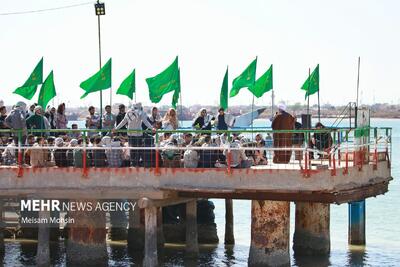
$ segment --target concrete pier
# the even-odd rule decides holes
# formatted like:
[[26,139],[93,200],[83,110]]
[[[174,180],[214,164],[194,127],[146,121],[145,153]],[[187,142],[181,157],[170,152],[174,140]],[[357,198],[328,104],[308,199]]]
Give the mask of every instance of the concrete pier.
[[365,200],[354,202],[349,203],[348,209],[349,213],[348,239],[348,243],[352,245],[365,245],[366,243],[365,233],[366,213],[366,207]]
[[234,234],[234,228],[233,209],[233,203],[232,199],[225,199],[225,242],[224,240],[225,245],[232,245],[235,243]]
[[289,244],[290,222],[290,203],[285,201],[269,201],[253,200],[251,214],[252,218],[251,227],[251,243],[248,261],[248,266],[290,266]]
[[5,253],[4,236],[4,232],[5,224],[3,212],[4,212],[4,200],[0,199],[0,256],[3,256]]
[[157,241],[158,249],[162,249],[164,246],[165,241],[163,227],[162,211],[162,207],[158,207],[157,210]]
[[146,207],[145,210],[145,243],[144,256],[143,267],[153,267],[158,265],[157,241],[157,207]]
[[186,204],[186,255],[184,256],[191,257],[197,257],[199,252],[198,241],[197,217],[197,202],[198,201],[195,200],[188,202]]
[[295,225],[295,230],[293,240],[293,248],[296,255],[320,255],[329,254],[330,250],[330,205],[322,203],[302,202],[296,202]]
[[[108,258],[106,242],[106,217],[104,211],[95,210],[91,211],[69,211],[69,217],[74,220],[74,223],[69,224],[69,235],[66,248],[67,260],[67,266],[107,266],[108,262]],[[92,199],[92,206],[95,207],[98,201]],[[82,201],[81,199],[76,201]]]
[[38,224],[38,241],[37,250],[36,265],[40,267],[46,267],[50,266],[50,249],[49,245],[50,233],[50,211],[40,211],[39,214],[39,218],[42,222]]
[[144,220],[141,220],[141,210],[136,202],[134,209],[129,211],[129,218],[128,239],[128,249],[134,251],[143,251],[144,247],[144,233],[145,229],[144,224]]

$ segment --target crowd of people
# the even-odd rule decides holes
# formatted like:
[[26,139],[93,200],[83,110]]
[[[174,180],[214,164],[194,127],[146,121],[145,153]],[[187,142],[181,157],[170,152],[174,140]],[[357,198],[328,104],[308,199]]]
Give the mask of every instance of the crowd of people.
[[[94,107],[90,105],[85,122],[87,131],[78,128],[78,124],[71,124],[71,130],[67,128],[68,120],[65,114],[65,104],[60,104],[57,108],[49,106],[45,112],[39,105],[31,105],[27,111],[25,102],[17,102],[8,114],[5,105],[0,106],[0,164],[7,165],[25,164],[34,167],[48,167],[52,166],[81,168],[85,167],[154,167],[156,163],[161,167],[209,168],[221,167],[246,168],[256,165],[268,164],[268,156],[265,147],[304,147],[304,134],[300,132],[290,133],[256,134],[253,142],[244,135],[224,132],[233,126],[235,118],[220,107],[216,116],[207,113],[207,109],[201,109],[193,121],[192,126],[195,131],[176,132],[180,127],[176,110],[171,107],[162,118],[156,106],[151,109],[151,114],[147,114],[140,103],[135,103],[129,110],[121,103],[117,116],[113,114],[111,106],[107,105],[101,119]],[[284,105],[278,105],[279,110],[272,121],[272,129],[277,130],[301,130],[302,126],[295,117],[286,112]],[[307,145],[323,151],[332,146],[332,139],[329,132],[314,134]],[[274,152],[273,163],[289,163],[293,150],[279,150]],[[301,163],[303,156],[301,149],[295,151],[295,159]],[[18,156],[18,145],[24,147]],[[323,128],[323,124],[317,123],[316,128]],[[156,130],[164,130],[157,135]],[[157,145],[159,153],[154,153]]]

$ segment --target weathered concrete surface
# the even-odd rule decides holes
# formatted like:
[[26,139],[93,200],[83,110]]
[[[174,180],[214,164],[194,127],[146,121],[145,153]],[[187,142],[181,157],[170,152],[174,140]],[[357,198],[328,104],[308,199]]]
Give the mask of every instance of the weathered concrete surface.
[[252,218],[251,227],[251,243],[248,261],[248,266],[290,266],[289,244],[290,222],[290,202],[272,201],[265,201],[253,200],[251,214]]
[[[69,223],[69,237],[67,241],[66,253],[67,257],[67,266],[107,266],[108,262],[108,257],[106,243],[106,217],[104,211],[93,210],[91,211],[71,211],[67,214],[70,218],[74,219],[74,223]],[[95,200],[81,200],[79,201],[92,202],[92,207],[96,207],[97,201]]]
[[[132,251],[143,251],[144,247],[144,235],[145,230],[144,221],[144,210],[142,213],[136,202],[136,204],[134,210],[130,210],[129,215],[128,241],[128,249]],[[143,216],[140,215],[143,213]]]
[[157,241],[157,207],[150,207],[145,209],[145,243],[144,256],[143,267],[153,267],[158,265]]
[[38,224],[38,241],[37,250],[36,265],[40,267],[46,267],[50,266],[50,248],[49,244],[50,234],[50,211],[40,211],[39,214],[39,219],[44,222]]
[[[187,168],[167,169],[160,168],[161,175],[156,175],[152,169],[136,168],[127,168],[113,169],[113,171],[101,171],[97,169],[88,169],[88,177],[82,177],[80,170],[72,168],[51,168],[25,169],[23,177],[17,178],[18,168],[0,168],[0,195],[15,195],[17,191],[22,194],[51,194],[51,192],[46,192],[45,188],[53,190],[58,194],[60,189],[65,191],[74,190],[76,194],[86,192],[86,194],[98,191],[102,198],[133,198],[132,193],[153,199],[158,199],[148,195],[152,192],[157,192],[157,188],[174,187],[218,188],[222,189],[283,190],[334,190],[338,188],[350,188],[369,184],[373,178],[390,178],[391,174],[386,162],[378,162],[378,169],[373,171],[373,165],[364,165],[361,171],[356,167],[349,167],[348,174],[343,174],[343,168],[337,169],[336,176],[331,176],[331,169],[312,170],[309,177],[304,177],[304,173],[299,170],[283,169],[279,170],[263,169],[256,170],[250,169],[234,169],[231,174],[227,174],[225,169],[220,168],[208,169],[191,169]],[[116,193],[114,195],[103,188],[113,189]],[[158,197],[163,198],[169,197],[159,193]]]
[[3,213],[4,211],[4,200],[0,199],[0,256],[4,255],[5,250],[4,241],[4,236],[5,222]]
[[293,240],[293,248],[296,255],[314,255],[329,254],[330,250],[330,205],[321,203],[298,202],[296,203],[295,224],[295,230]]
[[188,257],[197,257],[198,253],[199,253],[198,240],[197,219],[197,204],[196,200],[186,203],[186,252],[185,256]]
[[231,245],[235,243],[234,235],[234,231],[233,212],[233,203],[232,199],[226,199],[225,202],[225,239],[224,243],[227,245]]

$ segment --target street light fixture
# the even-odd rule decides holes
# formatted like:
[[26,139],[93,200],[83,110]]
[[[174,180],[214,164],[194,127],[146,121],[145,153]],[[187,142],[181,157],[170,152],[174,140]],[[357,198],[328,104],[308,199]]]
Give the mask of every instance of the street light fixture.
[[[102,66],[101,57],[101,35],[100,20],[100,16],[105,15],[105,5],[104,3],[100,3],[99,0],[97,0],[97,1],[94,6],[95,8],[95,13],[98,18],[98,35],[99,55],[99,66],[100,70]],[[99,91],[100,95],[100,127],[98,128],[102,129],[102,117],[103,113],[102,94],[102,90]]]
[[105,4],[103,3],[97,2],[96,4],[95,2],[95,7],[96,15],[98,16],[105,15]]

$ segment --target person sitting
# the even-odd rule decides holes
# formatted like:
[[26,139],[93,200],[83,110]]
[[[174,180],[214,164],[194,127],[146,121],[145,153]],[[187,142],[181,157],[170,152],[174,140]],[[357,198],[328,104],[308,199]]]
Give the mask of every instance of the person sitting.
[[[323,131],[327,129],[325,127],[321,122],[317,122],[319,123],[316,123],[315,128],[320,131],[315,133],[314,134],[313,136],[310,140],[310,146],[311,148],[315,148],[319,150],[324,152],[329,153],[329,151],[332,146],[333,141],[330,133],[326,131]],[[328,155],[324,155],[320,158],[328,158]],[[314,155],[310,155],[310,157],[312,156]]]
[[120,137],[114,137],[111,141],[109,145],[109,149],[106,150],[106,153],[108,165],[109,167],[116,168],[121,167],[123,162],[124,157],[123,156],[123,151],[121,147]]
[[8,166],[16,164],[16,156],[17,148],[14,142],[14,140],[13,138],[9,138],[8,141],[8,145],[7,145],[2,153],[2,160],[3,164]]
[[[88,155],[88,153],[84,153],[83,148],[83,139],[78,139],[76,145],[76,146],[80,148],[74,149],[73,150],[73,164],[75,168],[83,168],[84,164],[83,160],[84,158],[84,154],[86,154],[86,158],[85,159],[86,163],[85,166],[88,167],[90,166],[90,158]],[[72,142],[74,139],[70,141]]]
[[[198,167],[199,159],[198,151],[193,149],[188,149],[187,151],[186,149],[183,155],[183,164],[185,168],[196,168]],[[188,145],[185,147],[199,147],[199,144],[195,143],[192,145]]]
[[61,137],[57,137],[55,140],[55,145],[56,149],[54,151],[54,155],[55,165],[58,167],[68,167],[67,155],[66,154],[67,150],[62,148],[64,145],[64,141]]
[[176,139],[170,138],[168,139],[163,141],[163,148],[161,154],[162,159],[163,161],[163,165],[164,167],[175,168],[179,168],[180,166],[180,160],[181,158],[179,150],[175,149],[173,149],[177,147],[177,143]]
[[93,166],[99,168],[108,166],[107,165],[105,150],[103,149],[98,149],[102,147],[102,140],[100,136],[96,136],[94,139],[94,148],[92,154]]
[[201,146],[205,149],[204,150],[200,150],[199,157],[199,162],[198,167],[201,168],[214,168],[218,160],[219,159],[217,150],[210,150],[206,148],[211,147],[216,147],[215,142],[213,145],[212,141],[211,136],[207,135],[204,138],[204,144]]
[[27,149],[26,153],[30,151],[30,163],[31,167],[47,167],[52,165],[49,161],[49,150],[45,148],[42,149],[40,148],[46,146],[45,139],[42,137],[37,137],[36,142],[31,148]]
[[250,167],[248,163],[249,163],[249,159],[247,157],[245,153],[245,151],[240,149],[242,147],[239,140],[238,141],[237,139],[232,141],[229,145],[230,145],[230,148],[234,148],[235,149],[230,151],[230,158],[229,155],[229,151],[228,150],[224,150],[224,155],[225,155],[227,159],[227,163],[231,162],[230,163],[230,167],[237,168],[246,168]]
[[[254,157],[254,164],[257,165],[267,165],[268,163],[268,161],[266,155],[266,151],[264,150],[255,150]],[[255,137],[256,145],[256,147],[261,148],[265,148],[266,145],[264,140],[261,134],[257,134]]]

